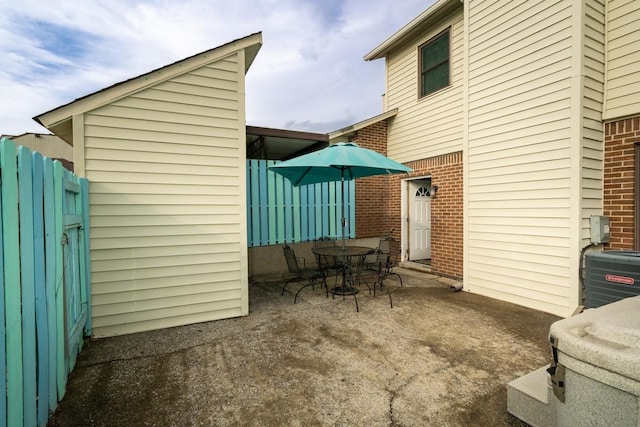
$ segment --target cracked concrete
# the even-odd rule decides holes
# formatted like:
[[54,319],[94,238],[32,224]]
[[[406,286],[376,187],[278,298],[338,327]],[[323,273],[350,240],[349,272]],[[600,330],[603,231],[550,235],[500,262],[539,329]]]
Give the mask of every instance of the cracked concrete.
[[370,296],[365,291],[359,294],[360,313],[356,313],[353,299],[326,298],[322,289],[305,289],[294,306],[292,293],[281,297],[277,283],[261,281],[250,284],[250,316],[88,342],[69,381],[67,392],[51,422],[50,426],[165,426],[169,425],[328,426],[495,426],[524,425],[506,412],[506,383],[549,362],[548,328],[558,317],[468,293],[450,291],[451,280],[400,268],[406,286],[389,281],[395,307],[391,309],[386,295]]

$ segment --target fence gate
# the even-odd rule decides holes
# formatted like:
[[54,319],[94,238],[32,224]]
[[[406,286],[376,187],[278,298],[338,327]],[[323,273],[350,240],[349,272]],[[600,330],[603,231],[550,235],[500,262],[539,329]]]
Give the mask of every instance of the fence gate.
[[67,331],[65,347],[65,360],[69,362],[68,371],[73,370],[77,356],[82,347],[83,331],[89,318],[89,308],[88,287],[84,282],[87,267],[84,255],[85,247],[85,241],[84,234],[86,230],[83,212],[88,212],[82,207],[81,185],[73,174],[65,170],[63,202],[63,232],[62,236],[64,275],[64,323]]

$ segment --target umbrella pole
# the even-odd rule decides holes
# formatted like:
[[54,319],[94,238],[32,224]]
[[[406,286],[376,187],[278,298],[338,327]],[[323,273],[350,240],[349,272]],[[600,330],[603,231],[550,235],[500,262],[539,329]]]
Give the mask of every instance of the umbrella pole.
[[345,250],[345,233],[346,221],[344,209],[345,208],[344,191],[344,170],[342,170],[341,177],[341,186],[342,198],[341,200],[342,204],[341,208],[342,218],[342,249]]

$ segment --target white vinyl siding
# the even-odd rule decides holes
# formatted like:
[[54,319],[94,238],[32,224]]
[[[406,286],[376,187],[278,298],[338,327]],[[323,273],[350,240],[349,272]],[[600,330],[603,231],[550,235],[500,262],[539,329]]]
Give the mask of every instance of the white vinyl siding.
[[572,78],[572,2],[560,0],[519,1],[507,2],[470,1],[469,11],[468,163],[465,170],[468,175],[468,214],[466,220],[467,240],[465,286],[474,292],[565,316],[570,306],[570,284],[573,173],[572,164]]
[[606,4],[607,10],[607,83],[605,111],[605,120],[610,120],[638,114],[640,107],[640,0],[608,0]]
[[93,324],[95,336],[108,336],[212,320],[247,314],[246,261],[241,259],[246,243],[244,216],[244,98],[244,64],[238,53],[158,84],[84,114],[85,156],[85,175],[90,181],[90,194]]
[[[563,316],[570,315],[580,302],[579,266],[581,249],[589,243],[589,217],[603,213],[603,114],[636,114],[639,110],[640,41],[636,24],[640,21],[640,2],[633,0],[514,0],[507,2],[491,0],[464,0],[464,13],[435,18],[423,21],[414,20],[395,44],[384,43],[387,71],[387,105],[399,111],[389,125],[389,156],[404,162],[463,150],[464,184],[464,282],[466,290]],[[451,86],[421,100],[416,100],[416,49],[449,26],[452,30],[453,81]],[[405,38],[421,31],[421,37]]]
[[583,88],[583,108],[582,113],[583,127],[581,163],[582,192],[581,247],[588,244],[590,235],[590,215],[602,215],[603,197],[603,145],[604,132],[602,119],[604,99],[605,49],[605,0],[586,0],[585,5],[585,16]]
[[[402,49],[390,53],[387,59],[387,86],[386,103],[388,111],[398,107],[399,112],[390,122],[388,133],[388,143],[387,154],[396,161],[404,162],[432,157],[462,150],[462,129],[463,107],[462,89],[463,73],[463,30],[462,7],[456,13],[445,20],[441,25],[409,43]],[[449,27],[451,27],[450,40],[451,85],[432,94],[420,98],[418,86],[419,76],[419,47]]]

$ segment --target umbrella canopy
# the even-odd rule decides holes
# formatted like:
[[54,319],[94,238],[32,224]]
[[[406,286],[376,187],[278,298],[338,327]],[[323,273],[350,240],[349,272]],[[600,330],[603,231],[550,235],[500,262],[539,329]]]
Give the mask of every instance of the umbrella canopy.
[[321,150],[294,158],[269,167],[272,171],[284,176],[291,181],[293,186],[298,186],[323,182],[338,181],[385,174],[407,173],[413,171],[408,167],[372,150],[360,147],[354,143],[335,143]]
[[[354,143],[335,143],[321,150],[294,158],[269,167],[268,169],[285,177],[291,181],[293,186],[299,186],[324,182],[352,180],[356,178],[388,174],[408,173],[413,170],[404,165],[392,160],[385,156],[372,150],[360,147]],[[344,234],[346,223],[343,206],[342,211],[342,246],[345,247],[345,238]],[[341,189],[344,193],[344,185]]]

